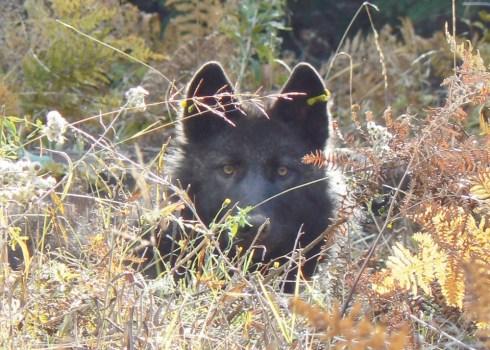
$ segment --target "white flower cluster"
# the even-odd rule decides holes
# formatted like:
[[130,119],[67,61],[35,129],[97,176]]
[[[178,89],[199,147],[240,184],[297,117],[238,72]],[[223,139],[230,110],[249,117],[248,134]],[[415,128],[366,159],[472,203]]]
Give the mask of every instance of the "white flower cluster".
[[142,112],[146,111],[147,105],[146,107],[145,98],[149,93],[147,90],[140,86],[139,86],[135,88],[130,88],[125,94],[125,96],[127,100],[127,108],[130,108],[136,110],[134,111]]
[[372,120],[367,123],[367,131],[370,137],[372,144],[373,150],[377,153],[384,154],[390,150],[389,143],[393,136],[386,127],[379,125],[375,124]]
[[0,158],[0,203],[12,201],[18,202],[20,204],[25,204],[36,199],[56,184],[56,180],[51,177],[41,177],[37,175],[40,169],[40,164],[36,162],[32,162],[27,160],[21,160],[14,162],[7,159]]
[[53,141],[59,144],[63,144],[65,139],[64,134],[67,128],[68,123],[61,115],[58,111],[54,110],[49,112],[46,117],[47,121],[46,125],[43,129],[42,133],[47,137],[49,141],[53,142]]

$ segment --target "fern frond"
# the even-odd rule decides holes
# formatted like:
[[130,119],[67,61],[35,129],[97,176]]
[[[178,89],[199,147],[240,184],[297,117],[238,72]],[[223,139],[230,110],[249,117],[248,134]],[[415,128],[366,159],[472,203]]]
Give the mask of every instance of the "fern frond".
[[446,253],[448,258],[445,271],[437,277],[442,288],[442,292],[448,305],[462,308],[465,287],[463,263],[468,262],[472,259],[481,259],[488,262],[490,254],[490,228],[486,228],[485,218],[481,219],[480,224],[477,223],[473,215],[467,213],[461,208],[439,208],[437,213],[433,216],[430,223],[426,227],[432,229],[432,232],[439,245]]
[[462,42],[458,44],[456,40],[456,37],[450,34],[447,27],[447,22],[446,25],[445,32],[447,41],[450,46],[451,51],[463,59],[462,70],[470,70],[486,72],[486,67],[484,62],[478,51],[475,53],[473,53],[474,49],[472,43],[468,40]]
[[415,255],[399,243],[394,246],[394,254],[388,258],[387,267],[389,272],[374,288],[379,294],[386,294],[398,288],[409,290],[416,295],[419,287],[430,296],[431,293],[430,284],[437,281],[441,287],[441,291],[447,304],[462,309],[465,292],[465,283],[464,264],[474,259],[478,259],[486,263],[490,263],[490,230],[484,217],[478,224],[472,214],[465,212],[463,208],[439,206],[435,205],[428,206],[423,214],[417,216],[418,221],[424,226],[426,233],[418,233],[413,236],[414,241],[418,243],[418,250]]
[[400,243],[396,243],[393,248],[394,254],[388,258],[387,267],[390,273],[378,284],[373,285],[374,290],[381,294],[386,294],[400,287],[411,291],[414,295],[418,295],[418,288],[420,288],[427,294],[431,295],[431,283],[435,281],[437,277],[443,274],[446,268],[446,258],[445,254],[441,252],[436,244],[432,239],[430,235],[422,233],[416,233],[413,238],[418,244],[419,250],[417,255],[412,255],[412,253]]
[[465,287],[464,278],[464,272],[461,265],[461,262],[458,257],[454,256],[449,256],[447,262],[445,272],[438,276],[438,280],[441,287],[441,291],[446,301],[447,305],[457,307],[462,310]]
[[487,341],[487,346],[490,346],[490,271],[490,264],[479,260],[474,260],[465,265],[465,276],[467,288],[465,300],[465,312],[468,317],[476,322],[479,330],[476,334]]
[[320,168],[325,168],[329,170],[333,170],[341,168],[345,170],[346,167],[348,167],[349,157],[347,153],[339,151],[333,151],[325,152],[321,150],[317,150],[302,157],[302,164],[312,165],[316,166]]
[[397,331],[395,331],[390,334],[385,326],[379,325],[373,323],[365,317],[361,317],[361,304],[355,304],[352,309],[345,317],[341,317],[338,306],[333,306],[333,311],[329,312],[316,305],[312,305],[298,298],[294,298],[290,300],[290,307],[293,312],[306,318],[309,324],[319,332],[322,339],[329,342],[335,338],[337,342],[332,349],[387,349],[404,349],[408,343],[409,327],[405,324]]
[[170,20],[170,24],[176,29],[176,33],[178,37],[173,39],[181,43],[189,42],[197,38],[201,38],[211,33],[211,32],[219,27],[219,23],[224,13],[224,7],[220,0],[207,0],[203,1],[199,0],[167,0],[165,5],[177,12],[176,16]]
[[480,172],[477,177],[473,183],[473,185],[470,190],[471,194],[473,195],[480,200],[486,200],[490,199],[490,171],[486,171],[484,172]]
[[316,166],[320,168],[323,167],[326,162],[326,158],[324,152],[321,150],[317,150],[315,151],[310,153],[302,157],[302,163],[306,164],[307,165],[312,165]]
[[430,286],[427,281],[430,283],[433,278],[433,274],[429,273],[432,271],[425,271],[425,266],[431,266],[417,257],[412,255],[401,243],[398,243],[393,247],[394,255],[390,256],[387,263],[387,267],[391,269],[393,278],[398,281],[402,288],[409,289],[413,294],[417,295],[417,286],[423,289],[425,293],[430,294]]

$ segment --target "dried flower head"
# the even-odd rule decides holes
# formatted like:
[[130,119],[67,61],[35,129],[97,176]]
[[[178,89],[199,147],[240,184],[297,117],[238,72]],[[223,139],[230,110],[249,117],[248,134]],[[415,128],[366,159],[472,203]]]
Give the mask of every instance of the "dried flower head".
[[147,106],[145,100],[145,96],[149,95],[149,92],[141,86],[137,86],[136,88],[130,88],[125,94],[125,96],[127,100],[127,107],[139,112],[143,112],[146,110]]
[[377,124],[373,121],[367,121],[367,131],[370,137],[374,151],[381,154],[388,152],[390,150],[389,143],[393,136],[386,127]]
[[47,137],[50,142],[55,142],[59,144],[63,144],[65,139],[64,134],[66,130],[68,123],[61,115],[58,111],[54,110],[47,113],[46,117],[47,121],[46,125],[43,129],[42,133]]

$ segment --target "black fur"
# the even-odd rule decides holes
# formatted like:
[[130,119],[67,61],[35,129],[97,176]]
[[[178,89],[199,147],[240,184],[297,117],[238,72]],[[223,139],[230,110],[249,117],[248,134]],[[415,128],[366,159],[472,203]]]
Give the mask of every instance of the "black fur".
[[[193,199],[197,213],[205,224],[210,224],[227,197],[242,208],[256,204],[287,189],[326,177],[325,171],[309,165],[302,164],[301,159],[304,155],[326,147],[329,134],[329,122],[325,101],[314,98],[325,93],[325,87],[320,77],[313,67],[305,63],[296,66],[281,92],[290,96],[277,99],[266,111],[268,118],[258,108],[242,106],[234,96],[232,86],[219,63],[211,62],[204,65],[195,75],[188,86],[187,101],[181,120],[181,134],[178,139],[177,155],[170,163],[170,176],[185,188],[189,185],[189,196]],[[329,196],[329,183],[325,180],[281,195],[254,209],[248,218],[253,228],[246,227],[239,232],[235,242],[247,248],[257,233],[257,228],[267,219],[271,220],[256,241],[256,245],[263,248],[258,248],[253,260],[268,262],[282,257],[291,252],[300,232],[299,247],[304,247],[318,236],[329,224],[334,204]],[[305,276],[311,276],[316,265],[316,258],[308,259],[302,268]],[[163,255],[169,253],[169,237],[162,237],[160,248]],[[320,250],[320,244],[307,254],[307,258],[314,257]],[[234,170],[231,175],[225,173],[225,166]],[[294,278],[295,271],[287,277]]]

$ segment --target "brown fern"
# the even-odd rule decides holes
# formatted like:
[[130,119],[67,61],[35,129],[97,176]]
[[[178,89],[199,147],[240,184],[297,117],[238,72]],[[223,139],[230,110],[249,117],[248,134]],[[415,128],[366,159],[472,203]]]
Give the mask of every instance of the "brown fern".
[[467,286],[465,300],[465,312],[468,317],[477,323],[478,330],[477,334],[483,342],[485,342],[487,347],[490,346],[490,270],[490,263],[479,260],[473,260],[465,265],[465,277]]
[[197,38],[201,38],[210,34],[219,27],[219,23],[225,12],[225,6],[218,0],[167,0],[165,5],[177,12],[177,14],[170,22],[170,30],[165,34],[173,35],[172,42],[178,45],[196,40]]
[[321,150],[317,150],[302,157],[302,161],[304,164],[316,166],[320,168],[325,168],[329,170],[342,169],[344,170],[351,165],[349,157],[347,153],[339,151],[333,151],[325,152]]
[[490,200],[490,168],[489,170],[481,171],[476,175],[474,180],[473,185],[470,190],[471,194],[480,200],[485,201]]
[[409,342],[409,328],[406,324],[398,330],[390,334],[385,326],[379,325],[373,323],[365,317],[361,317],[361,304],[355,304],[351,311],[345,317],[341,317],[340,310],[338,305],[334,306],[332,313],[318,306],[310,304],[298,298],[294,298],[290,300],[290,308],[293,312],[306,318],[308,322],[316,331],[320,333],[320,337],[326,342],[331,342],[335,338],[335,345],[331,348],[336,349],[364,349],[368,348],[373,349],[405,349]]

